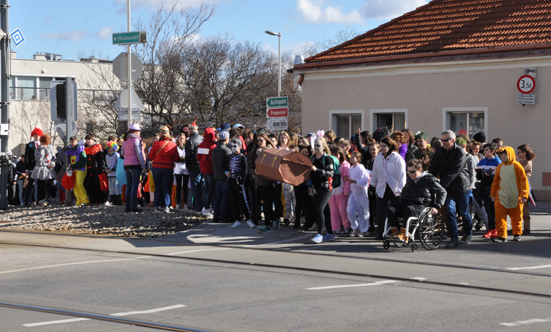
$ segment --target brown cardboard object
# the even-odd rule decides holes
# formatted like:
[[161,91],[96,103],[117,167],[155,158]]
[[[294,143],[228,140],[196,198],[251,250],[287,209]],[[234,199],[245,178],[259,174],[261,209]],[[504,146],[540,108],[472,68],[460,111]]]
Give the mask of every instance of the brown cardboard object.
[[297,186],[308,180],[310,173],[312,164],[309,158],[296,151],[273,148],[260,152],[255,162],[256,168],[259,175],[267,179],[274,181],[282,182]]

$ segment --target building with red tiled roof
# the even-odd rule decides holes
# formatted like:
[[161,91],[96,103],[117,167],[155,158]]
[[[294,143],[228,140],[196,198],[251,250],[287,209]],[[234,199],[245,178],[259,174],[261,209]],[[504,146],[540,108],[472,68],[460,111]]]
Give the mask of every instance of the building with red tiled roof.
[[[534,161],[534,171],[530,182],[540,200],[551,200],[551,156],[544,153],[551,138],[547,123],[551,116],[548,110],[551,103],[551,94],[545,92],[551,89],[551,0],[434,0],[429,3],[390,21],[349,41],[306,59],[304,63],[295,65],[293,71],[301,80],[303,91],[303,132],[312,132],[318,129],[334,129],[339,136],[348,137],[359,127],[372,133],[377,127],[387,126],[395,130],[409,128],[414,132],[423,131],[438,138],[443,130],[465,131],[470,135],[483,130],[489,142],[494,137],[502,138],[505,144],[514,147],[528,142],[539,156]],[[529,93],[521,93],[516,85],[524,74],[532,77],[536,87]],[[524,83],[530,83],[532,79],[527,77]]]

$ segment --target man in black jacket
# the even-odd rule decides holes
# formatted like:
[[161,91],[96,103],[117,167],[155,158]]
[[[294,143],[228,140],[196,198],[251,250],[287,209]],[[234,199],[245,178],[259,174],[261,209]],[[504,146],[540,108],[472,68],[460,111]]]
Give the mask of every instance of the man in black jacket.
[[407,164],[408,177],[406,183],[400,195],[400,200],[398,204],[390,206],[386,212],[389,223],[392,227],[389,236],[405,240],[406,228],[400,228],[398,220],[399,216],[403,217],[405,223],[410,216],[418,217],[425,208],[431,207],[431,213],[436,214],[440,208],[444,205],[446,197],[446,190],[441,186],[436,178],[429,173],[423,173],[423,162],[416,159],[411,159]]
[[220,138],[212,152],[211,156],[211,160],[216,188],[215,200],[214,201],[213,222],[229,222],[229,216],[230,190],[228,184],[228,179],[230,175],[229,168],[229,159],[232,154],[231,150],[226,146],[229,141],[229,133],[226,131],[221,131],[219,135]]
[[[43,135],[43,131],[37,127],[31,133],[33,140],[25,146],[25,168],[28,182],[26,188],[25,187],[24,204],[25,206],[29,206],[31,201],[29,199],[33,188],[35,183],[34,179],[30,176],[36,164],[35,159],[35,151],[40,144],[38,139]],[[34,191],[36,198],[37,189],[36,191],[36,187]]]
[[198,127],[195,122],[189,125],[188,130],[191,134],[186,143],[185,150],[185,159],[186,167],[189,171],[193,198],[193,206],[196,211],[201,212],[203,207],[202,204],[202,194],[201,185],[202,175],[200,169],[200,165],[197,159],[197,153],[199,144],[203,141],[203,137],[198,132]]
[[455,132],[448,130],[441,133],[442,147],[436,151],[429,167],[429,172],[435,176],[439,173],[440,183],[446,190],[447,194],[446,202],[449,232],[451,240],[446,246],[446,248],[456,248],[459,244],[458,231],[456,213],[462,217],[463,225],[463,236],[461,240],[461,244],[468,244],[472,239],[472,222],[468,207],[470,190],[470,183],[469,172],[466,166],[466,155],[463,149],[455,144]]
[[84,186],[91,204],[103,204],[105,200],[104,192],[102,191],[99,176],[101,174],[105,172],[105,158],[101,144],[97,144],[93,135],[90,133],[85,136],[86,145],[85,143],[85,151],[87,159],[87,171]]

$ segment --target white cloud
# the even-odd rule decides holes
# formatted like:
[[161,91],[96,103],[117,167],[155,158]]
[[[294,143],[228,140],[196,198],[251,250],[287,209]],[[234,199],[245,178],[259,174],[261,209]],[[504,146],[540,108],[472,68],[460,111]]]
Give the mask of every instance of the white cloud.
[[364,22],[359,11],[355,9],[346,14],[342,12],[342,6],[323,5],[327,2],[326,1],[320,0],[297,0],[297,8],[302,18],[308,22],[315,23],[332,23],[355,24],[364,24]]
[[104,27],[104,28],[100,30],[97,34],[98,37],[103,40],[107,39],[112,37],[113,32],[112,27]]
[[[172,6],[177,1],[179,7],[184,7],[188,6],[191,7],[195,7],[201,5],[202,3],[213,4],[218,2],[218,0],[131,0],[131,8],[138,10],[142,8],[149,8],[147,7],[156,8],[160,3],[165,7],[163,8],[168,8]],[[124,5],[125,9],[127,4],[127,0],[115,0],[115,3],[118,4]]]
[[47,39],[58,40],[68,40],[77,41],[81,39],[83,39],[87,37],[87,33],[85,31],[81,30],[76,30],[74,31],[59,33],[44,34],[40,37]]
[[391,19],[404,14],[407,12],[414,10],[418,7],[427,4],[429,0],[364,0],[364,5],[362,6],[361,13],[364,18],[377,19]]

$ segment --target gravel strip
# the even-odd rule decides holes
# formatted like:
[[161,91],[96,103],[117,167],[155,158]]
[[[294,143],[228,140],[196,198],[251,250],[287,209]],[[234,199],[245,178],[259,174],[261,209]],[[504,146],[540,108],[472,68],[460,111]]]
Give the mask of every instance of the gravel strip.
[[158,237],[177,233],[194,227],[208,220],[194,211],[188,210],[174,210],[170,213],[156,212],[151,208],[142,208],[143,213],[125,213],[124,206],[115,206],[93,205],[81,207],[58,205],[49,205],[44,207],[35,206],[26,208],[10,206],[8,210],[0,211],[0,229],[62,232],[82,234],[97,234],[126,237]]

